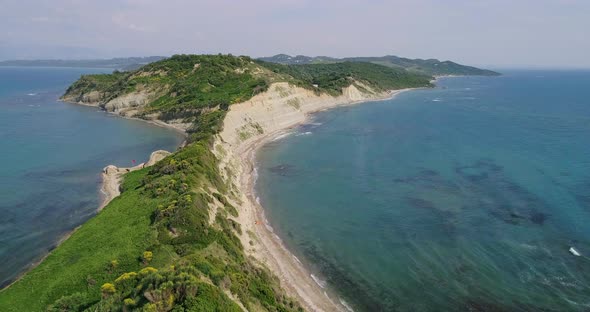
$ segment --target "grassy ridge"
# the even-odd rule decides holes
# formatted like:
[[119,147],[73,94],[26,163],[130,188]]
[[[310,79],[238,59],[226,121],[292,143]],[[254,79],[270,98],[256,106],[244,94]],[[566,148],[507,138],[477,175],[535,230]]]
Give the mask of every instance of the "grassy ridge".
[[230,57],[222,55],[211,56],[191,55],[183,55],[148,65],[141,70],[145,72],[166,73],[158,75],[130,79],[128,83],[153,85],[154,83],[166,85],[166,92],[162,94],[151,103],[148,113],[155,111],[164,113],[164,119],[177,117],[188,110],[217,107],[219,106],[226,107],[231,104],[244,101],[268,88],[268,83],[264,78],[255,76],[252,72],[256,69],[249,57]]
[[[225,186],[217,173],[216,159],[210,150],[210,136],[197,141],[154,166],[126,175],[122,195],[114,200],[100,213],[84,225],[59,247],[40,265],[11,287],[0,293],[0,307],[5,311],[79,311],[90,308],[102,311],[118,311],[132,308],[165,311],[174,308],[190,311],[239,311],[239,307],[226,296],[225,291],[231,291],[246,307],[271,311],[288,311],[297,309],[297,304],[283,295],[276,282],[267,271],[252,264],[245,256],[236,234],[240,227],[229,218],[234,208],[220,209],[212,223],[209,219],[209,207],[215,200],[205,189],[214,188],[224,193]],[[152,255],[146,258],[146,251]],[[107,289],[110,284],[114,289]]]
[[[374,90],[427,85],[429,76],[405,75],[377,65],[345,65],[313,67],[277,67],[255,62],[246,57],[216,56],[178,56],[146,66],[134,72],[84,76],[67,90],[66,96],[79,97],[97,90],[103,102],[139,90],[151,90],[154,96],[142,114],[158,113],[161,119],[182,118],[193,123],[187,146],[151,167],[126,174],[121,194],[57,248],[38,266],[0,294],[0,311],[241,311],[238,303],[251,311],[294,311],[302,309],[297,303],[284,295],[276,278],[245,255],[238,235],[242,234],[241,225],[234,220],[238,210],[229,203],[229,187],[219,174],[217,160],[211,150],[214,137],[220,130],[229,105],[248,99],[275,81],[287,81],[311,88],[310,82],[320,83],[319,92],[338,93],[338,88],[361,81]],[[217,207],[215,216],[211,208]]]

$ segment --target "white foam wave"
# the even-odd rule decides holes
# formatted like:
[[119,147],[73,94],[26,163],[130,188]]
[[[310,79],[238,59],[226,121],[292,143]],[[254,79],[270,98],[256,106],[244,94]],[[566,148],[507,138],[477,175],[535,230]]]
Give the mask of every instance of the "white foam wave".
[[338,298],[341,305],[345,307],[347,311],[354,312],[354,309],[346,302],[341,298]]
[[579,306],[590,307],[590,303],[582,303],[571,300],[567,298],[563,297],[564,300],[573,305]]
[[327,284],[326,281],[324,281],[316,277],[315,275],[311,274],[310,275],[311,277],[318,286],[323,289],[324,288],[325,288]]
[[281,238],[277,235],[273,233],[273,235],[278,242],[282,244],[282,242]]
[[431,101],[436,102],[440,102],[443,100],[439,99],[434,99]]
[[252,180],[254,184],[256,184],[258,177],[258,171],[257,167],[254,167],[252,171]]
[[300,133],[295,136],[299,136],[306,135],[310,135],[313,133],[309,131],[306,132]]
[[520,244],[519,245],[519,246],[525,249],[533,250],[538,249],[538,247],[530,244],[522,243]]
[[274,228],[273,230],[272,226],[269,225],[268,222],[265,222],[265,226],[266,228],[269,232],[274,233]]
[[284,138],[292,134],[291,132],[286,132],[288,133],[284,133],[277,136],[273,139],[272,140],[273,142]]
[[297,263],[302,264],[300,260],[294,255],[292,255],[292,256],[296,262],[299,262]]
[[30,96],[34,96],[38,94],[36,93],[29,93],[26,95]]

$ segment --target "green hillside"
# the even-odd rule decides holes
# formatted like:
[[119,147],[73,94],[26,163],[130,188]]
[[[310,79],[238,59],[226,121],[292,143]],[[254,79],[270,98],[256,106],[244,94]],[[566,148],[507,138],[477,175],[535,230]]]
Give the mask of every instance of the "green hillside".
[[433,78],[427,75],[411,73],[401,69],[390,68],[372,63],[360,62],[346,62],[323,64],[286,65],[257,61],[262,65],[276,73],[294,77],[295,81],[294,83],[301,86],[317,85],[319,89],[333,95],[337,95],[341,92],[342,88],[349,86],[352,81],[360,82],[369,86],[376,91],[382,91],[406,88],[407,86],[420,87],[427,87],[431,86],[429,81]]
[[[155,116],[162,120],[181,119],[192,124],[186,146],[153,166],[127,174],[122,185],[121,196],[117,197],[99,213],[76,231],[38,266],[14,284],[0,292],[0,311],[241,311],[240,305],[251,311],[296,311],[301,309],[297,302],[285,295],[276,278],[266,268],[247,257],[237,235],[243,232],[236,220],[237,209],[230,204],[232,186],[222,178],[218,170],[218,161],[211,150],[215,134],[219,132],[229,105],[247,100],[258,93],[265,91],[272,82],[286,81],[321,92],[338,95],[342,87],[360,82],[373,90],[429,86],[430,76],[419,75],[372,64],[348,63],[297,67],[256,62],[248,57],[236,57],[229,55],[177,55],[130,72],[83,76],[66,91],[63,99],[75,101],[91,101],[101,106],[116,98],[140,92],[149,93],[149,101],[138,112],[138,117],[149,118]],[[214,216],[211,207],[218,207]]]

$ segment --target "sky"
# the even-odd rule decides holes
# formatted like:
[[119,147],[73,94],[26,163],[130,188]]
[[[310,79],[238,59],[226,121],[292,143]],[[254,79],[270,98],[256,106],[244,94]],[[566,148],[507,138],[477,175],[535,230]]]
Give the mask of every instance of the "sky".
[[414,58],[435,58],[473,65],[500,67],[537,67],[590,68],[590,0],[334,0],[166,0],[0,0],[0,60],[15,59],[63,58],[67,59],[104,58],[130,56],[169,55],[180,53],[229,53],[256,57],[273,55],[277,53],[331,56],[335,57],[395,55]]

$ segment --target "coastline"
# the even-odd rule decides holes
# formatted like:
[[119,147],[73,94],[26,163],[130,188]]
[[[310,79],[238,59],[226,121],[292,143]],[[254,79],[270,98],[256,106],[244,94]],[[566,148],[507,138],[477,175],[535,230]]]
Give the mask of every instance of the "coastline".
[[[306,112],[303,117],[283,124],[272,131],[266,132],[235,146],[227,146],[227,142],[217,142],[232,149],[232,156],[226,160],[226,164],[237,163],[240,168],[234,182],[241,196],[240,222],[242,226],[252,236],[241,239],[247,253],[259,262],[264,264],[280,279],[281,285],[287,292],[291,296],[298,299],[305,309],[311,311],[353,311],[341,298],[334,295],[329,286],[321,285],[305,265],[288,250],[274,231],[266,219],[264,207],[257,201],[254,189],[257,175],[255,158],[258,150],[267,143],[279,138],[293,128],[308,121],[312,114],[333,108],[377,101],[389,100],[403,92],[416,89],[403,89],[392,91],[376,96],[359,99],[346,99],[318,106]],[[255,240],[254,246],[248,245],[249,240],[253,236]],[[224,141],[223,134],[220,141]]]
[[[99,212],[115,198],[121,194],[119,189],[121,177],[126,173],[140,169],[146,166],[151,166],[171,153],[163,150],[158,150],[151,153],[150,157],[146,163],[141,163],[133,167],[117,167],[113,165],[108,165],[101,171],[101,183],[99,189],[99,197],[100,203],[96,210]],[[92,104],[79,101],[74,101],[61,98],[57,100],[65,103],[98,108],[102,111],[120,118],[145,122],[156,126],[173,130],[182,135],[184,139],[177,149],[186,146],[188,135],[186,131],[188,127],[187,125],[167,123],[159,120],[142,119],[121,114],[116,111],[108,111],[96,104]],[[71,235],[77,229],[74,229],[63,238],[59,242],[56,247]]]
[[[122,176],[126,173],[148,167],[153,165],[172,153],[164,150],[158,150],[151,153],[149,160],[145,163],[141,163],[136,166],[127,168],[123,167],[117,167],[113,165],[109,165],[102,170],[101,175],[101,179],[102,179],[99,190],[99,205],[96,210],[97,214],[115,198],[120,195],[120,184]],[[29,272],[39,265],[57,248],[79,229],[84,224],[80,224],[68,232],[58,239],[54,246],[45,254],[41,258],[30,263],[27,268],[20,273],[15,279],[0,289],[0,291],[8,288],[22,278]],[[181,144],[185,145],[186,140]]]
[[80,105],[89,107],[93,107],[97,108],[101,111],[122,118],[130,120],[136,120],[145,122],[161,127],[173,130],[182,135],[185,139],[179,147],[183,147],[186,143],[186,139],[188,135],[186,131],[190,126],[190,124],[172,123],[168,123],[163,121],[152,119],[145,119],[134,117],[128,116],[117,111],[108,111],[101,107],[97,104],[92,103],[92,104],[79,101],[74,101],[61,98],[57,100],[66,103],[76,105]]
[[[107,165],[101,172],[101,182],[98,189],[99,203],[95,213],[98,213],[105,207],[115,198],[120,195],[120,184],[122,176],[126,173],[148,167],[153,165],[172,153],[164,150],[156,150],[151,153],[149,159],[145,163],[141,163],[133,167],[117,167],[113,165]],[[29,272],[38,266],[57,248],[74,234],[84,223],[82,223],[69,231],[59,238],[46,254],[42,255],[38,260],[33,261],[9,283],[2,287],[0,291],[6,289],[24,277]],[[185,138],[177,148],[181,148],[186,145],[188,136],[185,129],[176,125],[156,120],[148,120],[120,115],[115,112],[106,112],[125,119],[144,121],[151,124],[157,126],[174,130],[182,135]],[[68,101],[61,99],[57,100],[69,104],[93,107],[99,106],[88,104],[81,102]]]
[[[285,134],[288,130],[306,122],[315,113],[338,107],[388,100],[404,92],[423,88],[410,88],[378,93],[364,93],[352,86],[345,89],[342,96],[336,97],[325,95],[317,95],[311,91],[293,87],[295,95],[301,96],[301,92],[305,93],[302,98],[301,107],[311,103],[311,109],[307,109],[299,118],[289,117],[286,122],[269,127],[263,126],[265,131],[237,144],[232,144],[225,141],[222,134],[218,135],[212,151],[220,158],[220,170],[223,171],[224,165],[230,164],[239,168],[235,177],[225,176],[237,189],[238,197],[231,200],[240,211],[238,219],[245,233],[240,237],[245,252],[250,257],[267,268],[279,279],[281,286],[289,296],[295,298],[308,311],[353,311],[343,300],[335,295],[328,286],[320,284],[316,277],[312,275],[308,268],[287,249],[266,219],[264,208],[258,202],[254,191],[256,179],[256,166],[255,159],[257,151],[267,143]],[[98,212],[120,194],[119,188],[122,174],[143,168],[144,163],[133,167],[121,168],[110,165],[103,169],[100,191],[101,201]],[[115,111],[110,113],[123,118],[139,120],[178,131],[187,137],[186,130],[182,125],[153,120],[129,117]],[[153,152],[145,166],[152,165],[171,153],[164,151]],[[256,98],[230,106],[230,113],[233,107],[240,105],[248,105],[252,108]],[[217,146],[225,146],[229,153],[222,155],[217,151]],[[22,274],[13,283],[17,281],[50,254],[49,252],[46,256]],[[58,246],[78,229],[76,228],[62,238],[56,246]],[[61,100],[67,103],[98,107],[94,105]],[[237,128],[226,127],[224,119],[224,131],[237,131]],[[181,147],[186,144],[186,140],[179,146]],[[250,241],[255,241],[253,247]]]
[[164,150],[158,150],[151,153],[149,160],[145,163],[141,163],[133,167],[117,167],[113,165],[109,165],[103,169],[101,174],[102,180],[100,191],[101,202],[97,210],[100,211],[115,198],[120,195],[120,185],[121,179],[124,174],[151,166],[172,153]]

